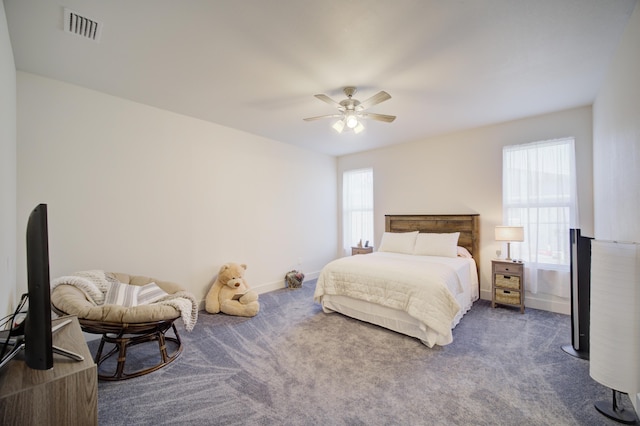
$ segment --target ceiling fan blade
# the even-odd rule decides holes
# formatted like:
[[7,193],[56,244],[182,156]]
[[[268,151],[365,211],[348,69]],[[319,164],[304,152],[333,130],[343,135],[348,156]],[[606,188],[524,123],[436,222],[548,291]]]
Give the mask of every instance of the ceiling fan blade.
[[307,121],[313,121],[326,118],[338,118],[344,116],[341,114],[328,114],[330,115],[326,115],[311,117],[305,118],[302,120]]
[[324,94],[316,94],[315,97],[322,101],[327,103],[328,104],[338,108],[344,108],[340,104]]
[[384,91],[380,91],[380,92],[366,100],[360,103],[360,105],[356,108],[361,111],[368,108],[387,100],[391,98],[391,97],[388,93]]
[[368,118],[373,119],[379,121],[387,122],[389,123],[394,121],[396,117],[396,116],[382,114],[372,113],[366,113],[362,114],[363,119],[364,118]]

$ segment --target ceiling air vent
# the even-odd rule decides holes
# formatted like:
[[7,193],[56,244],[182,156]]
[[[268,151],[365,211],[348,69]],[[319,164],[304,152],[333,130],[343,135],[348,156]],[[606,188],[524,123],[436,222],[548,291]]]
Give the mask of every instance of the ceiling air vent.
[[65,8],[64,11],[64,31],[68,33],[74,34],[84,38],[98,42],[100,39],[103,24],[99,22],[80,15],[75,12]]

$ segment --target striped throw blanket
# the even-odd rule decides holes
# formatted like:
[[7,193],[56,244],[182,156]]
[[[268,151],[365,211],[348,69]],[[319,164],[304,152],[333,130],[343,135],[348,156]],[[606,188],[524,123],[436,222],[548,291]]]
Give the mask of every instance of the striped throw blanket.
[[140,287],[119,282],[112,274],[100,270],[78,271],[72,275],[59,277],[51,281],[51,292],[57,286],[63,284],[74,286],[84,293],[88,301],[96,306],[107,305],[111,304],[126,307],[154,304],[171,306],[180,312],[185,328],[189,331],[193,330],[198,318],[198,304],[193,295],[185,291],[180,291],[170,295],[153,282]]

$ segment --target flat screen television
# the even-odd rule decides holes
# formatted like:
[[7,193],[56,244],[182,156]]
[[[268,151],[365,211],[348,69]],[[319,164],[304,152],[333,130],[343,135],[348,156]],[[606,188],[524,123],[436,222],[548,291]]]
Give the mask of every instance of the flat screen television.
[[28,220],[26,234],[26,251],[28,286],[28,304],[27,315],[24,321],[25,362],[31,369],[46,370],[53,367],[52,324],[51,315],[49,255],[48,248],[48,237],[47,204],[38,204],[31,213]]
[[[19,353],[24,349],[24,357],[28,367],[39,370],[47,370],[53,368],[53,352],[78,361],[84,361],[84,356],[53,345],[53,335],[56,331],[72,322],[69,318],[62,321],[52,328],[52,317],[50,297],[50,275],[49,266],[47,204],[40,204],[31,212],[27,225],[26,238],[28,293],[24,294],[11,320],[13,322],[15,317],[22,308],[26,296],[28,296],[27,314],[24,321],[10,330],[0,331],[0,370]],[[12,347],[6,356],[8,347]]]

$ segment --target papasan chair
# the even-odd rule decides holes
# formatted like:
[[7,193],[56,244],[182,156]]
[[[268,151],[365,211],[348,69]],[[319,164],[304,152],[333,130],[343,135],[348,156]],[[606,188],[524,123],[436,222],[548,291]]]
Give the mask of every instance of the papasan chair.
[[[175,360],[183,350],[182,342],[175,324],[176,319],[182,318],[185,328],[190,331],[197,321],[198,305],[193,296],[175,283],[143,276],[135,276],[122,273],[114,273],[94,270],[78,272],[73,275],[60,277],[51,282],[51,298],[52,310],[59,315],[76,315],[83,332],[102,335],[94,360],[97,365],[99,379],[115,381],[138,377],[160,369]],[[150,357],[147,350],[137,360],[135,356],[131,372],[127,364],[128,349],[136,345],[157,341],[159,352]],[[166,334],[171,329],[173,336]]]

